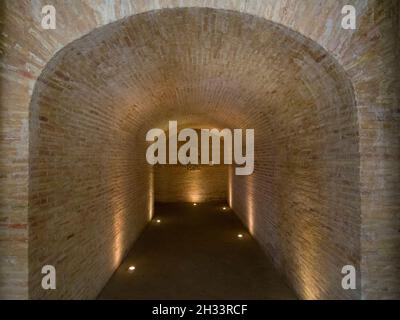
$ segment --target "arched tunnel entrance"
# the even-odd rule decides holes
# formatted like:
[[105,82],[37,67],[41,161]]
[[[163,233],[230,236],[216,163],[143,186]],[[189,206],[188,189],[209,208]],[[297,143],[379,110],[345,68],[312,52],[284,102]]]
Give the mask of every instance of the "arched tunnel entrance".
[[[300,298],[360,298],[360,290],[344,291],[341,286],[343,265],[360,266],[360,167],[358,117],[352,83],[335,59],[315,42],[283,26],[258,17],[232,11],[202,8],[158,10],[132,16],[97,29],[62,49],[47,65],[35,87],[30,112],[29,259],[29,292],[31,298],[93,298],[98,295],[154,215],[154,204],[158,196],[161,201],[206,202],[220,191],[224,176],[217,168],[201,168],[197,171],[186,168],[154,168],[145,162],[145,135],[150,128],[164,128],[169,120],[176,120],[185,127],[249,128],[255,129],[255,172],[249,176],[236,176],[231,169],[226,174],[226,200],[271,261],[277,271]],[[59,275],[57,292],[40,290],[41,268],[44,263],[55,265]],[[167,182],[172,179],[177,182],[175,190]]]

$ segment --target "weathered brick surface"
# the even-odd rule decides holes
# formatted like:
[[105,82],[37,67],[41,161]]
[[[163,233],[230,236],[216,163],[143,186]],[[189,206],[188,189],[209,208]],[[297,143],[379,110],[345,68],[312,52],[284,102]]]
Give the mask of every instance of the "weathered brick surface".
[[[400,197],[399,192],[399,108],[398,55],[399,5],[397,1],[283,1],[278,0],[252,1],[96,1],[13,1],[2,1],[0,128],[0,297],[28,298],[28,268],[31,298],[49,298],[38,288],[39,266],[53,261],[59,271],[59,289],[52,297],[92,298],[108,277],[151,214],[153,175],[144,165],[142,139],[146,128],[171,120],[256,129],[256,173],[250,178],[231,177],[229,200],[302,298],[399,298]],[[354,293],[344,292],[338,288],[340,265],[353,262],[361,271],[362,288]],[[357,6],[359,17],[358,31],[340,29],[341,6],[349,2]],[[58,30],[44,32],[40,27],[40,8],[49,2],[57,6]],[[204,10],[162,11],[136,16],[95,31],[81,40],[68,44],[98,27],[125,17],[156,9],[180,6],[225,9],[233,12]],[[295,31],[278,27],[276,22]],[[58,50],[60,54],[49,63]]]

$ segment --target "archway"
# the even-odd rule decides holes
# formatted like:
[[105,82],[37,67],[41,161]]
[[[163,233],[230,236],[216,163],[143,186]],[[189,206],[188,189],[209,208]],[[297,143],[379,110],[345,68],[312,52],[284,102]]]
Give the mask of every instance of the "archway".
[[345,264],[361,265],[360,237],[359,142],[357,112],[351,83],[338,63],[316,43],[282,26],[250,15],[224,10],[189,8],[185,9],[166,9],[136,15],[98,29],[63,48],[44,70],[35,88],[31,105],[30,134],[30,169],[29,253],[30,293],[32,298],[45,297],[40,289],[40,268],[43,263],[54,264],[64,277],[60,279],[60,289],[55,294],[59,297],[91,298],[96,295],[152,215],[153,187],[151,169],[146,165],[144,155],[144,132],[150,128],[164,126],[167,120],[206,125],[216,122],[230,128],[254,128],[256,132],[256,163],[254,175],[247,178],[230,177],[229,197],[231,205],[302,298],[359,297],[361,291],[345,292],[340,288],[341,268]]

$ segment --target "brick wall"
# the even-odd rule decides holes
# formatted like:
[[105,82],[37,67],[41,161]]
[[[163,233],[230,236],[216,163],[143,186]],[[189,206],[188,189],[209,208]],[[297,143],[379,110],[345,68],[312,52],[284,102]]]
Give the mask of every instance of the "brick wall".
[[[30,298],[82,299],[95,297],[118,266],[152,215],[153,197],[153,184],[151,170],[143,157],[144,141],[137,143],[124,129],[132,124],[128,120],[115,115],[121,105],[102,90],[93,88],[93,79],[82,77],[76,82],[72,68],[57,64],[57,68],[47,70],[47,74],[38,81],[31,107],[30,171],[29,266]],[[57,290],[44,291],[41,287],[41,267],[48,264],[55,266],[57,271]],[[85,65],[84,61],[82,66],[76,64],[76,72]]]
[[[161,165],[159,164],[154,167],[154,197],[156,202],[198,202],[221,201],[227,201],[228,166],[223,165],[224,155],[224,140],[220,139],[220,164],[206,165],[201,165],[201,129],[214,129],[208,124],[204,124],[203,127],[198,127],[199,123],[194,123],[192,118],[190,123],[184,122],[178,124],[178,132],[183,129],[190,128],[196,131],[198,139],[197,143],[199,147],[198,154],[198,165],[184,165],[180,164],[174,165]],[[210,137],[209,150],[208,149],[210,162],[212,163],[213,148],[212,147],[212,140]],[[187,142],[180,141],[175,137],[177,144],[177,151]],[[167,143],[169,144],[169,131],[165,130],[168,139]],[[167,158],[169,157],[169,152],[167,147]],[[215,128],[221,130],[217,125]],[[186,123],[189,127],[183,126]]]
[[[96,28],[125,17],[155,9],[178,6],[175,1],[131,1],[97,2],[75,1],[73,9],[64,1],[7,1],[2,1],[0,145],[0,296],[4,298],[28,298],[28,264],[29,266],[31,298],[47,297],[37,286],[40,265],[51,260],[61,269],[59,297],[93,297],[151,214],[153,175],[143,164],[142,131],[171,119],[238,128],[255,127],[257,136],[256,172],[252,178],[231,178],[229,197],[233,206],[302,297],[350,297],[337,289],[337,269],[343,262],[354,261],[361,271],[362,289],[350,296],[368,298],[393,298],[399,296],[399,181],[398,60],[396,56],[399,5],[397,1],[351,1],[357,8],[360,17],[357,31],[340,29],[341,6],[350,1],[299,1],[288,4],[284,1],[252,1],[243,6],[243,1],[192,1],[184,6],[205,6],[234,11],[219,11],[194,9],[175,12],[168,10],[135,16],[93,31],[90,35],[71,43]],[[57,5],[58,30],[40,30],[41,6],[49,3]],[[82,256],[94,254],[97,247],[116,254],[112,259],[100,253],[83,262]],[[74,279],[74,284],[65,284],[66,279]],[[81,261],[83,273],[77,271]]]
[[[31,108],[31,183],[30,276],[33,297],[40,297],[42,290],[36,285],[40,277],[39,268],[44,261],[60,261],[60,274],[76,275],[70,286],[88,277],[91,291],[82,293],[79,297],[91,297],[113,267],[103,268],[110,253],[99,255],[90,243],[74,243],[74,223],[92,211],[102,215],[101,221],[114,216],[113,208],[103,204],[102,196],[112,203],[116,199],[123,201],[119,207],[127,216],[121,218],[121,224],[132,225],[128,219],[141,219],[136,212],[147,213],[140,204],[140,197],[146,198],[146,173],[140,161],[145,155],[144,150],[135,146],[133,139],[144,140],[144,131],[174,119],[182,126],[193,120],[191,115],[197,115],[199,121],[208,125],[214,120],[231,128],[254,128],[256,132],[256,173],[250,178],[233,180],[233,208],[242,218],[291,284],[302,298],[359,298],[360,291],[346,292],[341,289],[341,268],[348,263],[360,267],[360,222],[358,128],[356,108],[351,85],[342,68],[319,47],[308,40],[261,20],[226,12],[216,14],[208,10],[186,10],[143,15],[97,30],[87,39],[78,40],[54,59],[38,84]],[[59,242],[35,237],[45,233],[52,237],[53,230],[42,230],[49,220],[42,221],[39,212],[55,219],[63,217],[56,225],[69,227]],[[164,167],[154,173],[157,196],[162,197],[166,180],[173,186],[172,168]],[[172,54],[155,63],[152,58],[159,52],[193,52],[193,58],[181,61],[180,54]],[[121,231],[120,226],[107,238],[103,236],[104,246],[112,252]],[[208,180],[180,175],[180,183],[190,180],[191,186],[200,189]],[[81,275],[83,252],[94,255]],[[202,33],[204,20],[215,28],[210,35]],[[149,37],[162,48],[142,45]],[[40,193],[52,202],[42,207]],[[168,74],[174,85],[165,85],[163,78]],[[212,55],[205,48],[213,48],[212,43],[219,43]],[[89,224],[96,233],[96,220],[88,220]],[[200,66],[192,62],[197,55],[201,55]],[[178,188],[168,191],[171,198],[179,192]],[[232,51],[235,55],[228,65],[224,65]],[[80,236],[85,239],[92,233],[85,230]],[[171,39],[180,39],[178,48]],[[61,291],[57,296],[70,297]],[[35,179],[43,167],[44,174]],[[122,246],[126,250],[132,239]],[[69,256],[59,254],[67,249]],[[142,79],[138,83],[130,78]],[[160,31],[153,31],[157,24]],[[203,168],[199,173],[207,175]],[[105,228],[100,234],[107,235]],[[256,35],[251,43],[246,42]],[[99,242],[94,237],[93,245]],[[186,72],[177,72],[181,68]]]
[[227,175],[228,171],[227,167],[222,165],[218,166],[200,166],[190,167],[179,165],[168,165],[166,166],[157,166],[154,174],[155,200],[159,202],[196,202],[219,201],[226,201],[227,195]]

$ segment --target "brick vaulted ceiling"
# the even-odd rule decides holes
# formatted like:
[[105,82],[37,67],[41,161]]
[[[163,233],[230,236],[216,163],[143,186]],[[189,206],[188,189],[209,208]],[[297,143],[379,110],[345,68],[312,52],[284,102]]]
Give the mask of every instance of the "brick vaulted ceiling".
[[[176,119],[181,126],[202,123],[209,126],[212,121],[218,126],[239,127],[267,127],[271,130],[277,114],[290,112],[294,119],[307,113],[314,121],[311,125],[332,119],[330,112],[335,114],[337,122],[333,124],[339,128],[344,116],[351,120],[350,126],[357,127],[352,85],[341,68],[329,54],[315,43],[285,28],[258,18],[230,11],[218,11],[210,9],[171,9],[137,15],[98,29],[67,46],[53,58],[42,75],[36,89],[32,105],[33,121],[42,104],[50,104],[54,113],[54,102],[64,105],[59,107],[84,114],[90,114],[102,121],[115,121],[131,140],[138,129],[147,130],[155,126],[165,127],[165,120]],[[37,101],[45,97],[46,102]]]
[[[381,171],[368,175],[363,170],[382,157],[368,145],[374,133],[364,134],[364,129],[387,130],[387,139],[393,139],[392,127],[376,127],[371,116],[385,109],[388,122],[396,101],[391,50],[395,39],[381,34],[392,25],[383,6],[353,1],[362,14],[359,32],[340,30],[340,1],[301,1],[288,4],[284,1],[255,1],[242,8],[239,1],[192,1],[188,7],[212,7],[178,9],[177,1],[165,1],[157,8],[158,1],[115,1],[113,6],[89,4],[83,1],[71,9],[63,2],[54,2],[58,10],[59,29],[45,34],[36,27],[42,2],[15,4],[6,1],[4,52],[5,62],[3,91],[13,86],[4,107],[21,120],[2,126],[15,142],[1,147],[14,150],[1,160],[10,168],[18,164],[21,181],[6,175],[2,178],[10,188],[21,192],[20,197],[8,197],[4,190],[0,199],[11,213],[7,219],[29,227],[29,231],[7,231],[7,244],[20,243],[13,249],[2,249],[20,269],[16,270],[6,263],[1,266],[8,280],[0,283],[0,293],[12,292],[12,296],[29,297],[44,297],[39,287],[41,266],[45,263],[55,264],[62,277],[57,298],[94,298],[152,215],[153,187],[153,172],[144,162],[144,134],[149,128],[166,126],[168,120],[177,120],[182,126],[248,128],[256,129],[256,164],[254,176],[245,178],[229,177],[229,202],[293,287],[302,298],[348,298],[396,296],[395,256],[389,247],[378,259],[376,255],[381,245],[374,221],[373,199],[364,196],[386,179],[384,167],[391,167],[390,156]],[[354,292],[344,292],[340,287],[341,265],[352,264],[362,271],[363,287]],[[375,283],[371,262],[393,265],[379,276],[383,284]],[[29,161],[29,216],[26,212],[24,174],[28,172]],[[398,238],[385,220],[377,226],[396,242]],[[383,189],[386,201],[393,205],[393,191]],[[23,26],[12,29],[13,22],[24,18]],[[377,89],[375,84],[389,78]],[[29,109],[29,129],[25,126]],[[391,210],[380,214],[391,217]],[[21,110],[11,109],[12,102]],[[369,243],[372,234],[377,242]],[[28,247],[29,259],[24,259]],[[376,20],[371,22],[372,11]]]

